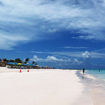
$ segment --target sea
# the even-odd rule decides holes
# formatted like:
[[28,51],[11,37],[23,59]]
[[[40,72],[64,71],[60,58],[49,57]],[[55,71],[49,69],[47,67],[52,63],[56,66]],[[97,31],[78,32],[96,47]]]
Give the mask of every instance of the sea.
[[88,74],[95,77],[95,78],[105,80],[105,70],[86,70],[86,74]]

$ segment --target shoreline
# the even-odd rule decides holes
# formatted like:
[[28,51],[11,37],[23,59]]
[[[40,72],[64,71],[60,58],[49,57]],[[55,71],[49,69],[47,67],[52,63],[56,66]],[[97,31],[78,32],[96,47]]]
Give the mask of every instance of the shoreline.
[[[84,87],[82,86],[84,85],[79,82],[79,79],[76,74],[76,71],[64,70],[41,70],[39,69],[34,72],[30,70],[30,72],[23,72],[21,73],[17,72],[13,72],[7,73],[9,72],[1,73],[0,74],[0,81],[1,85],[0,90],[0,104],[3,105],[50,105],[74,105],[73,103],[80,97]],[[6,69],[8,72],[7,68],[3,68]]]
[[[28,72],[25,70],[23,70],[20,74],[19,69],[10,69],[4,68],[2,69],[6,72],[0,72],[0,81],[1,85],[0,90],[0,104],[3,105],[12,105],[10,104],[17,105],[58,105],[93,105],[93,95],[89,86],[86,85],[86,80],[81,78],[81,76],[76,74],[78,73],[77,72],[81,73],[77,70],[72,70],[54,69],[43,69],[33,70],[33,69]],[[95,105],[97,105],[96,103]]]
[[[81,79],[81,82],[86,86],[84,87],[88,88],[89,93],[91,97],[93,104],[94,105],[105,105],[105,80],[101,79],[96,77],[91,74],[86,73],[84,76],[84,79]],[[81,72],[80,75],[82,76]]]

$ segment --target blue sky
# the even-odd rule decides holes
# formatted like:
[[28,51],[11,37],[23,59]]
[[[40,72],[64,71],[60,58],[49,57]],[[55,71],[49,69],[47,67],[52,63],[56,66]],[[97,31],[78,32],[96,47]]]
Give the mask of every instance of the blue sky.
[[34,60],[40,64],[38,65],[47,65],[62,68],[84,68],[82,67],[91,68],[105,68],[105,0],[50,0],[0,0],[0,54],[1,58],[17,58],[19,57],[23,59],[27,57],[28,57],[32,60]]

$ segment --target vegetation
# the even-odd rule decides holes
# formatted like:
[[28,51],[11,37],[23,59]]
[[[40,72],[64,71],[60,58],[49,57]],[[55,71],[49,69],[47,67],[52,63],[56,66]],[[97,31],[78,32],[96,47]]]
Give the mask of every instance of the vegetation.
[[[5,58],[4,59],[0,59],[0,66],[5,67],[7,65],[12,65],[12,66],[12,67],[16,66],[17,63],[18,66],[23,66],[24,65],[28,67],[32,65],[34,66],[38,64],[34,61],[31,61],[33,62],[28,65],[29,59],[30,58],[26,58],[25,61],[23,61],[19,58],[13,59],[9,59],[9,60]],[[13,66],[13,65],[14,63],[15,65]],[[18,65],[19,64],[21,65]]]
[[29,58],[26,58],[24,63],[27,64],[29,62]]
[[32,64],[39,65],[34,61],[32,61]]
[[9,62],[15,62],[15,60],[11,59],[10,58]]
[[[40,69],[38,68],[46,69],[50,69],[52,68],[47,66],[43,67],[39,67],[37,63],[38,62],[32,61],[29,60],[31,59],[27,58],[24,60],[24,61],[19,58],[13,59],[9,59],[3,58],[5,59],[0,59],[0,66],[2,67],[6,67],[6,66],[10,68],[14,68],[21,69],[19,68],[23,69],[21,68],[28,69]],[[31,62],[31,63],[28,62],[30,61]]]
[[16,58],[18,59],[15,59],[15,63],[22,63],[22,60],[20,58]]

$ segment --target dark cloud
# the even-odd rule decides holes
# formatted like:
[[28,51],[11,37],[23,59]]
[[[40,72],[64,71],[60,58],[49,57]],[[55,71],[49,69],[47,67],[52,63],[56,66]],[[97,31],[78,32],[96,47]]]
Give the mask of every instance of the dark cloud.
[[4,6],[3,2],[0,1],[0,6]]

